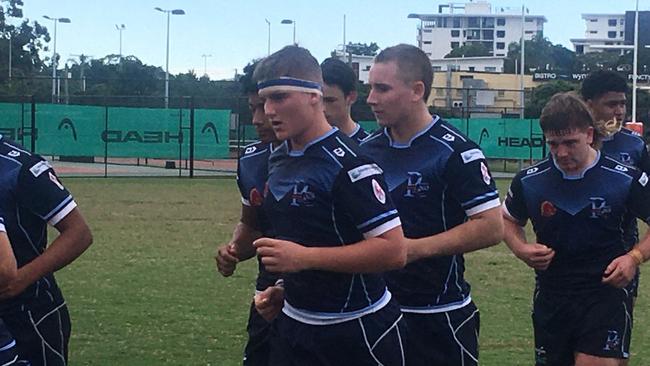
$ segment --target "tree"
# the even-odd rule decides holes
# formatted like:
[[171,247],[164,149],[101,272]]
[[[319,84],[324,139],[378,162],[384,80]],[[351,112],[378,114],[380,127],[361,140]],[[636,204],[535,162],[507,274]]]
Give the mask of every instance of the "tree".
[[[561,45],[555,45],[541,35],[537,35],[531,40],[525,41],[525,73],[530,73],[531,69],[538,70],[572,72],[575,61],[575,54]],[[519,69],[515,70],[515,63],[521,59],[521,48],[519,42],[514,42],[508,45],[508,52],[505,67],[506,73],[518,73]]]
[[372,56],[376,56],[379,50],[379,46],[374,42],[369,44],[363,43],[355,43],[349,42],[346,47],[346,52],[350,53],[354,55]]
[[558,93],[575,90],[575,84],[560,80],[545,83],[533,89],[531,97],[526,101],[525,110],[525,118],[538,118],[540,115],[542,110],[552,96]]
[[[30,76],[36,73],[44,72],[45,68],[44,62],[40,57],[39,52],[48,50],[45,44],[50,41],[50,37],[46,27],[42,26],[37,22],[29,22],[29,20],[24,20],[17,26],[10,24],[9,19],[20,19],[23,15],[22,10],[23,0],[0,0],[0,60],[8,60],[8,54],[9,44],[11,44],[12,56],[12,74],[19,77],[24,76]],[[8,74],[8,63],[1,62],[0,65],[0,81],[5,81]]]
[[451,52],[444,56],[444,58],[474,57],[491,56],[491,51],[486,46],[481,43],[475,42],[468,42],[462,46],[454,49]]

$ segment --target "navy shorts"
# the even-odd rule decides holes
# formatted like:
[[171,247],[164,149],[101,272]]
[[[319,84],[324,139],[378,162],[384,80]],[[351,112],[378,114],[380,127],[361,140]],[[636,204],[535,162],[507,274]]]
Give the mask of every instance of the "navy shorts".
[[248,339],[244,352],[243,366],[268,366],[269,364],[270,346],[271,348],[270,339],[272,332],[272,323],[268,323],[265,319],[261,317],[255,308],[254,303],[252,303],[250,309],[248,323],[247,327]]
[[599,357],[625,359],[629,358],[629,346],[631,341],[632,323],[632,297],[625,289],[608,288],[577,294],[559,294],[549,293],[542,290],[537,291],[533,306],[533,321],[535,340],[536,365],[574,365],[574,353],[578,352]]
[[278,336],[273,337],[273,344],[271,361],[270,366],[339,366],[343,365],[370,366],[382,365],[387,366],[405,366],[405,350],[407,331],[399,308],[395,302],[391,301],[388,305],[378,311],[359,318],[336,324],[326,325],[313,325],[302,323],[282,313],[273,324]]
[[51,366],[66,365],[68,358],[68,345],[71,327],[69,314],[63,298],[54,294],[49,294],[55,296],[41,296],[37,299],[2,312],[2,319],[10,332],[16,340],[17,351],[21,359],[25,359],[33,366]]
[[409,342],[407,356],[409,366],[428,366],[433,365],[440,366],[463,365],[467,366],[478,365],[480,317],[479,311],[473,302],[459,309],[438,313],[404,313],[405,318],[409,332]]

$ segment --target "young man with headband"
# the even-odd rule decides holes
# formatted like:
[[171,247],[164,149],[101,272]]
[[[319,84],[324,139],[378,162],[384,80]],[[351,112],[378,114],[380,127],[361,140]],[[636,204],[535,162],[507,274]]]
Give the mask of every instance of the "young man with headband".
[[324,82],[323,87],[323,100],[325,108],[325,115],[329,123],[358,143],[368,136],[368,133],[357,123],[351,118],[351,108],[357,98],[357,92],[356,87],[358,82],[356,74],[349,66],[339,59],[333,58],[329,58],[321,63],[322,74]]
[[268,271],[282,273],[285,291],[284,306],[274,324],[278,334],[278,347],[273,349],[272,365],[404,365],[405,334],[399,309],[386,288],[381,272],[402,267],[406,259],[406,249],[398,215],[387,193],[381,169],[361,154],[355,142],[328,123],[323,112],[321,71],[317,62],[307,50],[296,46],[288,46],[263,60],[255,72],[260,95],[265,101],[265,110],[278,139],[286,141],[270,156],[268,185],[264,199],[264,209],[271,222],[276,238],[261,238],[254,243]]
[[[632,325],[632,298],[626,289],[641,264],[650,256],[650,236],[646,235],[640,243],[630,250],[622,237],[623,218],[629,215],[650,222],[650,194],[647,174],[625,165],[598,151],[600,135],[589,109],[580,98],[570,93],[563,93],[553,96],[543,110],[540,119],[540,125],[550,149],[550,157],[533,166],[522,171],[513,179],[504,204],[505,230],[506,243],[517,257],[536,270],[536,285],[533,308],[533,322],[535,341],[536,365],[619,366],[628,358]],[[531,220],[537,238],[533,241],[528,241],[524,230],[527,220]]]

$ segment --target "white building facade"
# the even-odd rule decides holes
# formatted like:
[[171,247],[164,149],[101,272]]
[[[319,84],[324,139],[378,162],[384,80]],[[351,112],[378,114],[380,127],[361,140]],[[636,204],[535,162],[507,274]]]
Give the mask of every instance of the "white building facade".
[[[421,20],[417,30],[417,45],[432,59],[441,59],[453,50],[466,44],[481,43],[491,52],[491,56],[498,57],[506,57],[509,43],[520,43],[523,26],[525,40],[530,40],[537,35],[543,35],[543,27],[546,20],[545,16],[525,15],[522,25],[522,14],[511,10],[506,10],[499,8],[497,12],[493,12],[490,4],[485,1],[476,1],[457,6],[458,4],[439,5],[439,14],[409,14],[408,18]],[[442,13],[446,7],[448,12]]]
[[625,14],[582,14],[582,19],[585,21],[586,29],[584,38],[575,38],[570,40],[572,43],[577,54],[583,54],[602,51],[598,46],[608,46],[623,45],[625,38]]

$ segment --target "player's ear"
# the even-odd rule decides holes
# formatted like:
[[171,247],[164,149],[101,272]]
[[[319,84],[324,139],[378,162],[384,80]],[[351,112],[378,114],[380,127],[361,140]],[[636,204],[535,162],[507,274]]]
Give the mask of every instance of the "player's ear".
[[424,91],[425,89],[424,82],[420,81],[416,81],[411,84],[412,91],[412,97],[413,101],[418,101],[423,99],[424,97]]
[[358,97],[358,95],[357,91],[353,90],[346,96],[346,102],[348,106],[350,106],[355,103]]

